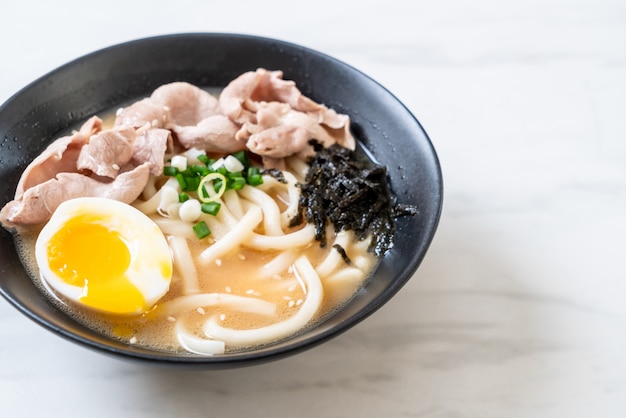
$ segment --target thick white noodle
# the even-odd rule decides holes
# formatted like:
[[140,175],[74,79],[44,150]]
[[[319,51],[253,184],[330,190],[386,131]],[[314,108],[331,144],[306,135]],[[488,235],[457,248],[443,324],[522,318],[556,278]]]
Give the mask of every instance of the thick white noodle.
[[340,253],[331,246],[337,244],[346,250],[353,237],[353,232],[344,230],[337,233],[334,242],[329,245],[329,250],[328,254],[325,258],[316,268],[317,271],[321,278],[325,278],[332,273],[343,263],[343,259]]
[[367,252],[370,245],[372,239],[371,235],[369,236],[368,236],[362,240],[354,240],[352,243],[352,247],[354,252],[361,254],[363,254]]
[[315,238],[315,229],[313,225],[309,224],[299,230],[291,233],[279,236],[270,236],[253,233],[242,243],[247,247],[260,250],[287,250],[293,248],[303,247],[313,242]]
[[244,216],[244,211],[242,207],[241,201],[238,194],[236,190],[228,190],[223,194],[222,198],[226,206],[230,211],[235,218],[240,219]]
[[205,221],[211,232],[209,239],[210,241],[215,240],[219,240],[224,236],[230,231],[230,227],[224,224],[218,220],[215,216],[207,214],[202,213],[198,221]]
[[234,310],[244,312],[271,316],[276,314],[276,306],[274,303],[255,298],[236,295],[225,293],[202,293],[192,295],[182,296],[172,300],[165,302],[158,306],[156,313],[162,316],[174,316],[183,313],[197,310],[199,307],[220,306],[224,306]]
[[281,213],[281,223],[283,226],[283,228],[287,228],[292,218],[295,217],[298,212],[299,206],[300,192],[300,188],[296,186],[297,180],[295,176],[288,172],[284,172],[285,179],[287,180],[288,184],[287,190],[289,199],[287,208]]
[[239,195],[257,204],[263,210],[263,222],[265,235],[278,236],[283,235],[284,233],[281,226],[280,219],[280,210],[274,199],[266,193],[252,186],[246,185],[239,191]]
[[323,299],[323,286],[317,273],[306,256],[300,256],[294,264],[296,274],[301,276],[307,287],[307,294],[306,299],[296,314],[285,320],[271,325],[255,329],[243,330],[222,327],[217,316],[213,316],[205,322],[203,329],[206,335],[211,338],[223,341],[230,346],[247,346],[267,343],[279,340],[294,334],[306,326],[319,310]]
[[208,339],[199,337],[185,331],[179,321],[176,322],[174,329],[177,339],[182,348],[192,353],[196,354],[212,356],[218,354],[224,354],[225,350],[225,343],[222,341]]
[[274,277],[286,271],[294,262],[298,255],[296,251],[292,250],[288,250],[279,253],[275,258],[265,264],[259,269],[258,276],[260,279],[264,279]]
[[191,239],[197,239],[193,231],[191,224],[182,221],[177,219],[169,218],[165,218],[159,215],[149,216],[153,221],[165,235],[173,235]]
[[302,159],[294,155],[286,158],[285,159],[288,168],[295,174],[299,182],[304,182],[309,169],[309,165]]
[[325,279],[324,283],[340,282],[361,283],[364,277],[364,272],[359,269],[355,267],[348,267],[341,269]]
[[363,271],[363,272],[367,272],[371,270],[375,260],[374,258],[365,256],[366,255],[358,255],[352,259],[352,266],[356,267]]
[[158,190],[156,186],[157,177],[151,174],[147,183],[142,192],[141,196],[144,200],[148,200],[158,192]]
[[238,218],[233,214],[225,203],[222,199],[217,199],[214,201],[218,203],[222,206],[219,211],[215,217],[220,222],[225,225],[230,229],[234,228],[238,223],[240,218]]
[[252,234],[254,229],[263,219],[263,214],[260,208],[256,207],[251,207],[244,216],[227,234],[200,253],[200,260],[204,263],[212,263],[218,258],[232,251]]
[[283,171],[283,174],[287,183],[280,182],[273,177],[268,175],[263,176],[265,182],[256,188],[268,194],[272,190],[276,190],[276,198],[282,201],[286,206],[285,210],[282,211],[280,215],[280,221],[282,229],[284,230],[288,229],[291,219],[298,213],[300,193],[300,188],[296,186],[297,180],[295,176],[287,171]]
[[339,270],[323,280],[324,285],[329,294],[332,294],[336,300],[346,300],[352,296],[363,282],[365,274],[364,272],[355,267],[348,267]]
[[135,200],[132,204],[133,206],[141,211],[146,214],[156,213],[160,203],[161,203],[161,196],[166,185],[180,191],[180,186],[175,178],[169,178],[166,182],[161,188],[146,201]]
[[198,277],[193,258],[187,242],[186,238],[179,236],[168,236],[168,242],[172,253],[174,266],[180,275],[182,280],[182,293],[186,295],[199,293],[200,289]]

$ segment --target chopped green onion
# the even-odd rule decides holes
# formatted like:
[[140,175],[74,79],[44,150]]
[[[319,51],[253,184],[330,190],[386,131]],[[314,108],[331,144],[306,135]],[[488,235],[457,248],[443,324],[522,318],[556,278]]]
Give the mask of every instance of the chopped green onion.
[[228,179],[228,188],[230,189],[237,190],[241,190],[246,184],[246,179],[242,177],[238,176],[240,177],[232,177]]
[[202,176],[207,175],[209,172],[209,168],[204,165],[192,165],[191,167],[191,171]]
[[[213,190],[214,188],[215,193],[219,193],[221,188],[222,188],[223,181],[220,179],[219,179],[215,181],[213,185]],[[226,182],[226,187],[228,187],[228,182]]]
[[241,150],[232,154],[232,156],[236,158],[246,167],[250,165],[250,163],[247,154],[245,150]]
[[193,226],[193,230],[198,239],[202,239],[210,235],[212,233],[211,232],[207,225],[204,221],[200,221]]
[[178,199],[179,203],[182,203],[190,199],[190,196],[186,193],[183,192],[178,195]]
[[201,211],[204,213],[209,214],[215,216],[219,211],[222,205],[218,202],[208,202],[206,203],[202,203],[201,207]]
[[209,161],[210,161],[209,157],[205,154],[199,154],[197,157],[197,159],[201,162],[206,165],[208,165]]
[[186,187],[182,190],[187,191],[196,191],[198,188],[201,179],[197,176],[191,176],[189,177],[185,177]]
[[163,174],[166,176],[168,176],[172,177],[177,175],[179,171],[177,170],[179,169],[173,166],[164,166],[163,170]]
[[175,176],[182,190],[186,190],[187,186],[187,183],[183,174],[179,172]]
[[252,175],[248,175],[247,180],[248,184],[252,186],[257,186],[263,184],[263,178],[261,174],[254,174]]
[[[209,174],[201,179],[197,189],[198,199],[203,203],[211,202],[219,199],[226,190],[226,177],[222,174],[215,172]],[[211,182],[214,188],[216,182],[220,182],[218,190],[215,190],[211,187],[204,187],[206,183],[209,186]]]

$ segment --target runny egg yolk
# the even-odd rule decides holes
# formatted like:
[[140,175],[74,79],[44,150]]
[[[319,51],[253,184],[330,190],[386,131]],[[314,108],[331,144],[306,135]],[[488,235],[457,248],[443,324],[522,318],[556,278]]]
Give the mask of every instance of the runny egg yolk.
[[67,284],[84,288],[80,300],[84,305],[114,313],[121,313],[147,310],[146,302],[142,293],[128,280],[126,273],[131,261],[131,253],[127,244],[117,231],[111,230],[98,222],[93,216],[83,215],[69,220],[50,239],[47,250],[50,270]]
[[67,303],[76,303],[85,307],[105,314],[126,315],[138,315],[149,311],[169,290],[173,269],[171,254],[167,241],[159,227],[146,215],[130,205],[111,199],[96,197],[81,197],[62,202],[40,232],[35,245],[35,254],[42,281],[51,292],[66,299]]

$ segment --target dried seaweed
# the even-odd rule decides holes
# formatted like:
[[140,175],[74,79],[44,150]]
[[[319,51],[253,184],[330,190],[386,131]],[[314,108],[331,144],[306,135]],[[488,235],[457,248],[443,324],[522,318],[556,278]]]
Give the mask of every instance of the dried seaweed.
[[298,215],[292,219],[291,226],[299,225],[304,221],[314,224],[316,237],[322,247],[326,247],[326,227],[330,221],[336,231],[353,230],[359,240],[369,236],[373,238],[369,250],[380,256],[392,247],[395,230],[395,217],[417,214],[417,209],[409,205],[398,205],[389,188],[386,168],[363,159],[358,159],[353,151],[337,144],[324,148],[317,140],[310,141],[317,154],[309,160],[310,167],[304,183],[299,185],[301,192]]

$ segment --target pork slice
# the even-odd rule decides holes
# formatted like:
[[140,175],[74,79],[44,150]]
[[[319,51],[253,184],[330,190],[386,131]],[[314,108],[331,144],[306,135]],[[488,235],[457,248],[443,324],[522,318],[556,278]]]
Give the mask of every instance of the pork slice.
[[241,123],[256,123],[255,111],[247,109],[255,107],[251,98],[259,83],[259,77],[257,73],[250,71],[242,74],[228,84],[222,91],[219,98],[219,102],[220,108],[223,113],[234,121]]
[[167,126],[191,126],[196,125],[203,120],[219,113],[219,103],[216,97],[204,90],[187,82],[175,82],[163,85],[155,90],[149,98],[154,102],[166,106],[169,110],[170,117]]
[[123,127],[105,130],[91,136],[88,143],[84,145],[80,151],[76,164],[77,170],[89,170],[97,175],[111,178],[115,178],[119,173],[121,168],[130,161],[133,156],[133,142],[136,135],[135,130],[131,127]]
[[304,158],[314,154],[314,150],[309,143],[309,139],[315,139],[326,147],[338,142],[345,142],[343,137],[344,132],[338,132],[319,124],[316,115],[312,115],[291,109],[288,105],[273,102],[265,104],[257,113],[258,124],[254,125],[246,125],[250,135],[247,140],[246,146],[253,152],[264,157],[281,158],[296,154]]
[[245,149],[246,144],[245,140],[239,140],[235,138],[240,126],[224,115],[215,115],[204,119],[194,126],[175,126],[171,128],[178,141],[183,146],[188,149],[193,147],[211,152],[230,153]]
[[316,139],[326,146],[336,143],[351,149],[355,148],[355,141],[350,131],[350,120],[347,115],[339,114],[335,111],[304,96],[292,80],[284,80],[282,71],[270,71],[261,68],[253,72],[244,73],[229,84],[220,95],[220,105],[224,113],[241,125],[236,134],[236,140],[246,140],[248,148],[253,152],[261,155],[268,164],[277,165],[270,159],[278,159],[295,154],[302,156],[313,155],[313,148],[307,143],[311,139]]
[[148,181],[150,168],[147,162],[129,171],[119,174],[116,179],[111,182],[106,183],[79,173],[60,173],[55,177],[26,190],[20,199],[12,200],[0,210],[0,222],[6,229],[38,225],[46,222],[61,203],[68,200],[79,197],[103,197],[130,203],[139,196]]
[[29,164],[22,174],[16,188],[15,197],[17,199],[27,190],[32,187],[55,177],[58,172],[77,172],[76,164],[81,148],[89,139],[89,137],[102,129],[102,120],[96,116],[89,119],[83,124],[79,130],[71,135],[59,138],[53,142],[37,157]]
[[132,159],[135,164],[139,164],[148,163],[150,167],[150,173],[156,176],[163,174],[164,158],[166,151],[173,148],[170,131],[166,129],[144,127],[137,130],[137,135],[132,145],[133,151],[133,155]]
[[305,112],[316,112],[324,110],[324,106],[303,95],[293,80],[283,80],[283,71],[271,71],[261,68],[253,72],[246,72],[235,79],[225,87],[220,96],[220,105],[224,113],[233,119],[242,123],[255,121],[254,113],[258,110],[258,105],[268,102],[279,102],[287,104],[293,109]]
[[113,127],[126,127],[139,128],[146,125],[159,128],[164,128],[170,119],[169,109],[161,103],[156,102],[150,98],[144,98],[122,109],[117,113]]

